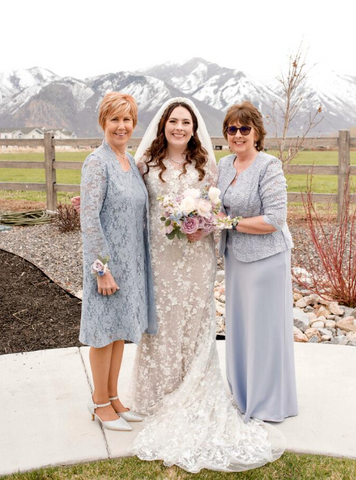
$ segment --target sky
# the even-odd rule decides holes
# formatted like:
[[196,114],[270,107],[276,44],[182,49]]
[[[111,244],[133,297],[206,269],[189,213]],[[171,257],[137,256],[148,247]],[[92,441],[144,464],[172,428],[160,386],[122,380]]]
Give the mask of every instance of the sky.
[[307,65],[318,65],[326,70],[332,69],[339,73],[356,76],[355,21],[356,6],[352,12],[352,0],[325,1],[315,0],[238,0],[115,0],[62,0],[58,1],[30,0],[3,0],[0,11],[0,72],[37,66],[46,68],[61,76],[70,76],[82,79],[111,72],[139,70],[166,62],[180,63],[195,57],[200,57],[225,67],[241,70],[260,79],[271,79],[287,67],[289,57],[302,43],[307,55]]

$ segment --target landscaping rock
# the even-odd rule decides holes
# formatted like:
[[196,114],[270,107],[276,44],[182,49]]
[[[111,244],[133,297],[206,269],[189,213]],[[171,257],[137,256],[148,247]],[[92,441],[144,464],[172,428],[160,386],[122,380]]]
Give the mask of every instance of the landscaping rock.
[[307,305],[305,299],[306,298],[301,297],[303,298],[299,299],[296,303],[296,307],[299,308],[305,308]]
[[317,335],[314,335],[310,338],[308,343],[319,343],[320,339],[321,338]]
[[293,318],[294,326],[298,327],[303,333],[309,326],[309,319],[308,315],[298,308],[293,308]]
[[343,316],[345,312],[344,309],[339,306],[336,302],[333,302],[328,305],[328,308],[332,314],[340,316]]
[[294,335],[294,341],[297,342],[307,343],[308,341],[308,339],[305,334],[302,333]]
[[295,302],[301,299],[302,298],[303,298],[302,294],[298,292],[299,293],[293,293],[293,298]]
[[333,320],[331,320],[327,319],[325,323],[325,327],[327,328],[331,328],[334,329],[336,324],[337,323]]
[[218,270],[216,274],[216,280],[217,282],[221,282],[225,277],[225,273],[224,270]]
[[309,339],[316,335],[319,338],[321,338],[321,335],[318,329],[316,328],[308,328],[305,332],[305,334],[307,337]]
[[315,313],[313,312],[308,312],[307,314],[310,320],[310,323],[312,323],[312,322],[317,320],[317,317]]
[[[318,328],[319,333],[320,332],[322,339],[324,338],[323,337],[327,337],[326,339],[331,339],[332,337],[332,331],[331,333],[328,329],[324,328]],[[325,338],[324,339],[325,340]]]
[[356,309],[354,309],[350,307],[343,306],[342,308],[343,308],[345,312],[344,315],[345,317],[350,316],[354,316],[356,319]]
[[332,313],[328,310],[327,310],[325,306],[321,306],[317,311],[316,315],[317,315],[318,319],[319,317],[323,317],[325,318]]
[[333,337],[330,342],[331,344],[346,345],[348,344],[348,338],[347,340],[346,336],[335,336],[337,337]]
[[337,327],[345,331],[350,332],[356,332],[356,325],[354,325],[355,321],[355,318],[352,316],[348,316],[338,321],[336,325],[337,325]]
[[323,321],[318,321],[320,320],[312,322],[311,327],[314,328],[323,328],[325,325]]
[[315,305],[319,303],[320,303],[320,296],[316,294],[311,294],[311,295],[304,297],[304,299],[306,303],[306,305]]

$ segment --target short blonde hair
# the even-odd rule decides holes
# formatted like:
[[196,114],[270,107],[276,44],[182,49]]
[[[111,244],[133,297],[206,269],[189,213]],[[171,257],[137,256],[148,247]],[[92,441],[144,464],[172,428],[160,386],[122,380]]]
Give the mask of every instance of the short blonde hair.
[[258,137],[256,141],[256,149],[261,152],[264,148],[264,140],[267,133],[264,127],[262,115],[256,107],[252,103],[248,101],[244,101],[243,103],[234,105],[228,109],[223,124],[223,134],[226,140],[227,138],[227,129],[229,125],[239,124],[245,126],[249,126],[253,127]]
[[108,116],[116,116],[121,117],[125,115],[130,115],[133,121],[134,128],[137,125],[138,113],[137,105],[135,99],[130,95],[117,92],[110,92],[105,95],[100,105],[99,110],[99,114],[98,121],[100,125],[103,130],[105,129],[105,124]]

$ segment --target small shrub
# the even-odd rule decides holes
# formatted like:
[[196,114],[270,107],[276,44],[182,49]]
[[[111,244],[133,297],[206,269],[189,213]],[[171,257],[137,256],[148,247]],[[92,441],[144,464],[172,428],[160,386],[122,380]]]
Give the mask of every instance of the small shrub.
[[64,233],[69,232],[80,230],[80,217],[76,210],[71,204],[67,204],[59,203],[57,207],[56,223],[60,231]]
[[[345,195],[345,208],[340,223],[337,222],[331,206],[329,206],[328,215],[318,213],[312,199],[312,182],[309,178],[307,191],[303,198],[303,202],[307,223],[307,231],[315,248],[307,251],[308,264],[300,264],[301,267],[306,268],[308,275],[297,270],[293,272],[295,280],[302,286],[326,299],[331,299],[353,308],[356,304],[356,208],[350,201],[350,195]],[[295,256],[298,258],[298,251]]]

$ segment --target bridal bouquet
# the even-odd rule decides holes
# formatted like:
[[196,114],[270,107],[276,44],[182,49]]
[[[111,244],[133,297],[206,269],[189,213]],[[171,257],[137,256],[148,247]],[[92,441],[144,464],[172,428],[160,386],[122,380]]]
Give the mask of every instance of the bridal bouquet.
[[194,188],[185,190],[180,196],[174,197],[167,195],[158,197],[158,201],[162,204],[163,213],[160,220],[165,223],[163,229],[168,239],[172,240],[176,236],[181,239],[188,234],[192,234],[199,230],[203,230],[206,235],[210,234],[213,230],[231,229],[241,218],[232,219],[229,217],[222,218],[218,217],[220,210],[220,190],[215,187],[211,187],[202,191]]

